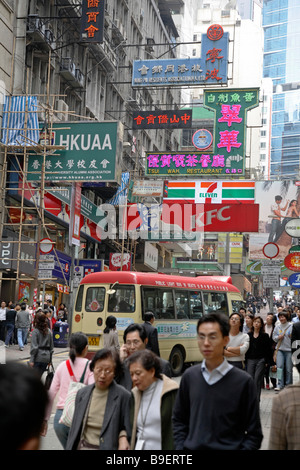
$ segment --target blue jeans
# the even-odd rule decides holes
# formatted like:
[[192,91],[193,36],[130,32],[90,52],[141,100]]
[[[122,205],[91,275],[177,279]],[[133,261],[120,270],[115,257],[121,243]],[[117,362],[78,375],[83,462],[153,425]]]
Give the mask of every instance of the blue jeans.
[[57,409],[54,417],[53,426],[57,437],[61,444],[64,449],[66,448],[67,441],[70,428],[67,426],[63,424],[59,423],[59,418],[60,420],[63,410],[61,409]]
[[272,219],[271,226],[271,231],[268,238],[268,242],[276,242],[277,239],[281,228],[281,221],[277,219]]
[[292,352],[290,351],[283,351],[279,349],[277,353],[276,363],[277,367],[277,368],[282,369],[282,375],[283,376],[278,379],[278,386],[281,390],[286,385],[288,385],[293,383],[293,378],[292,373],[293,369],[292,358]]
[[5,345],[9,345],[14,331],[15,325],[13,324],[9,324],[9,322],[6,326],[6,332]]
[[18,328],[17,330],[18,344],[20,348],[24,348],[24,345],[26,341],[28,333],[28,328]]

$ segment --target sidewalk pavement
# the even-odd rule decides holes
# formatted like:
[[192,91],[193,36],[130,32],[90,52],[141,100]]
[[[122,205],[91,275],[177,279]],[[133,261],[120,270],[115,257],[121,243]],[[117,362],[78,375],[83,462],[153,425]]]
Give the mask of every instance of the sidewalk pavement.
[[[270,432],[271,418],[272,400],[276,393],[272,387],[270,390],[262,389],[261,395],[260,410],[261,420],[264,438],[262,443],[261,450],[268,450],[269,434]],[[26,363],[29,359],[30,355],[30,345],[26,345],[23,351],[20,351],[18,345],[14,345],[7,348],[0,345],[0,362],[4,363],[8,361],[15,361],[22,362]],[[59,348],[55,347],[54,350],[54,356],[65,352],[69,350],[66,348]],[[293,379],[296,384],[299,380],[299,375],[295,367]]]

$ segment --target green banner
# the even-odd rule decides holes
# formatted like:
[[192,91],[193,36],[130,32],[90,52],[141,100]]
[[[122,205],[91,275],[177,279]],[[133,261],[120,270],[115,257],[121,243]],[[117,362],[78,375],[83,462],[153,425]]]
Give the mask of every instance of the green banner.
[[[117,121],[93,122],[74,122],[54,123],[52,130],[51,143],[54,147],[48,146],[50,152],[46,155],[45,164],[45,181],[58,182],[62,182],[66,181],[71,182],[76,181],[87,182],[110,181],[119,182],[121,174],[120,169],[121,168],[120,161],[122,152],[123,132],[123,127],[121,123]],[[28,158],[28,181],[40,181],[43,161],[43,155],[30,155]],[[62,146],[64,149],[57,149]]]

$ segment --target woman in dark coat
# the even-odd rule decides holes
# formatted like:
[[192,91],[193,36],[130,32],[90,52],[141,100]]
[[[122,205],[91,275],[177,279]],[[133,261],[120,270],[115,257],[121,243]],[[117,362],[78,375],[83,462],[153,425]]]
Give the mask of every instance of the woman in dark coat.
[[68,438],[66,450],[128,450],[130,438],[130,424],[129,411],[130,393],[114,381],[114,377],[121,365],[118,353],[112,349],[102,349],[96,353],[91,363],[90,368],[94,372],[95,384],[84,387],[77,392],[73,419]]

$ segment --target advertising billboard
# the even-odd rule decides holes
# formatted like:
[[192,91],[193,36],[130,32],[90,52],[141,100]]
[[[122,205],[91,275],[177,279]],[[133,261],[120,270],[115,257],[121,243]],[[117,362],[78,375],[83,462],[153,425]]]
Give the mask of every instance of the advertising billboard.
[[263,246],[269,242],[277,243],[279,249],[279,253],[276,259],[283,259],[287,256],[292,245],[297,245],[297,239],[293,239],[285,230],[286,224],[294,219],[298,219],[300,212],[300,181],[285,180],[281,181],[256,181],[255,201],[259,206],[259,234],[250,234],[249,243],[249,259],[254,260],[259,260],[266,259],[263,253]]

